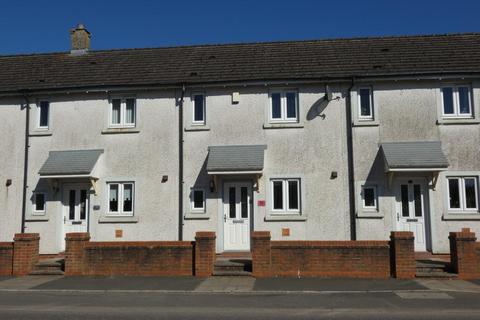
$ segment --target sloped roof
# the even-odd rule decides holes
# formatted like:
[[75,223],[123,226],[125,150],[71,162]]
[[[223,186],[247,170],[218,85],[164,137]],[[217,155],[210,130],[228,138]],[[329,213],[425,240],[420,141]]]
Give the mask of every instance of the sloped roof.
[[431,168],[447,168],[449,164],[447,159],[442,150],[441,142],[437,141],[428,142],[424,141],[413,142],[400,142],[382,143],[381,146],[387,166],[391,169],[408,169]]
[[267,148],[266,145],[226,145],[224,146],[210,146],[207,163],[207,172],[245,171],[259,171],[263,170],[264,164],[264,150]]
[[39,171],[40,176],[65,175],[87,175],[91,173],[99,157],[104,151],[100,149],[95,149],[93,150],[80,150],[58,151],[50,151],[46,161]]
[[354,76],[380,76],[465,73],[480,73],[480,33],[465,34],[364,38],[237,44],[188,46],[156,48],[92,51],[84,55],[72,55],[68,52],[43,54],[0,56],[0,93],[25,89],[37,90],[46,89],[67,89],[115,86],[158,85],[186,83],[205,83],[266,80],[338,79]]

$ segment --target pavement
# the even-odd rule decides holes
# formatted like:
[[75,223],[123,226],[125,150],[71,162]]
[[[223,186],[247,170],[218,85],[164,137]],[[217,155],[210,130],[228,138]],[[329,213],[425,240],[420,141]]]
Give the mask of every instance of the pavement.
[[0,278],[0,320],[35,319],[41,320],[132,319],[273,319],[277,320],[288,319],[419,319],[480,319],[480,281],[444,280],[349,279],[289,278],[256,279],[249,277],[214,277],[210,278],[180,277],[74,277],[52,276],[29,276],[18,278]]
[[0,292],[31,291],[44,291],[55,292],[76,291],[80,292],[85,291],[91,292],[100,291],[123,292],[121,291],[151,292],[218,293],[331,293],[392,292],[409,292],[420,291],[480,293],[480,281],[415,279],[411,280],[383,279],[336,279],[314,278],[262,278],[256,279],[252,277],[212,277],[208,278],[186,277],[75,277],[53,276],[27,276],[23,277],[0,277]]

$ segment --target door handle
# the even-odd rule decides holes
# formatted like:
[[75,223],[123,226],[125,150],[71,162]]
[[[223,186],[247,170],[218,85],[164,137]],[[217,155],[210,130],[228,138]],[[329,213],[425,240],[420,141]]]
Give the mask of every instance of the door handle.
[[66,216],[64,216],[64,224],[66,224]]
[[224,222],[226,222],[227,216],[226,218],[226,214],[224,214]]
[[397,211],[397,221],[399,221],[399,213]]

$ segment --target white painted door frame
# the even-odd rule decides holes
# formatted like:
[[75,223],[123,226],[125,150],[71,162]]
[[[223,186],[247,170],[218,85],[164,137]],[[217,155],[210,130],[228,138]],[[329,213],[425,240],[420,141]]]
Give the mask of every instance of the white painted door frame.
[[422,177],[413,177],[409,178],[400,178],[395,181],[395,209],[394,213],[395,229],[398,231],[413,231],[415,238],[415,251],[424,251],[431,250],[430,245],[431,234],[430,223],[429,187],[427,179]]
[[252,229],[253,215],[253,202],[252,183],[249,181],[226,181],[223,185],[223,197],[222,201],[223,221],[223,251],[250,251],[250,234]]
[[86,183],[65,183],[62,185],[61,206],[61,219],[60,223],[61,227],[60,240],[60,250],[65,251],[65,234],[71,232],[88,232],[90,199],[90,184]]

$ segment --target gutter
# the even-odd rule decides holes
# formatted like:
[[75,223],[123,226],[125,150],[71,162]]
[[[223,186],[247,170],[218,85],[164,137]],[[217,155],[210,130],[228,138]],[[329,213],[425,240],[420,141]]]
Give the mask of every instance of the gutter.
[[179,166],[178,191],[179,189],[178,195],[179,199],[178,208],[178,226],[179,224],[178,233],[178,240],[181,241],[183,240],[183,183],[184,183],[183,179],[184,163],[183,159],[184,149],[184,141],[183,110],[185,92],[186,88],[184,82],[182,85],[180,101],[178,102],[179,112],[178,134],[179,136],[179,151],[178,149],[179,157]]
[[28,179],[28,171],[29,149],[29,138],[30,116],[30,105],[28,97],[26,93],[22,92],[23,97],[25,101],[24,107],[26,112],[25,117],[25,137],[24,158],[24,162],[23,185],[23,190],[22,207],[21,228],[20,232],[23,233],[25,232],[26,210],[27,191],[28,187],[27,183]]
[[355,189],[354,168],[353,143],[352,109],[351,96],[351,90],[353,89],[355,82],[355,77],[351,77],[351,84],[347,91],[346,100],[346,114],[347,148],[347,161],[349,186],[348,190],[349,194],[350,223],[350,236],[351,240],[357,240],[356,227]]
[[[220,87],[253,86],[301,84],[350,83],[352,76],[346,75],[339,77],[315,77],[299,79],[295,78],[290,79],[286,78],[270,79],[239,80],[219,81],[189,81],[190,85],[201,87],[211,87],[215,88]],[[162,89],[179,89],[178,83],[168,82],[164,83],[138,84],[103,85],[76,87],[64,87],[40,89],[30,89],[31,94],[63,94],[86,93],[95,93],[113,91],[143,90],[148,91]],[[480,73],[476,72],[469,72],[467,73],[402,73],[390,75],[374,74],[361,76],[355,75],[356,82],[366,81],[368,82],[375,81],[406,81],[413,80],[417,81],[424,80],[439,80],[462,79],[479,79]],[[23,96],[17,90],[10,91],[1,91],[0,96],[5,97],[10,97]]]

